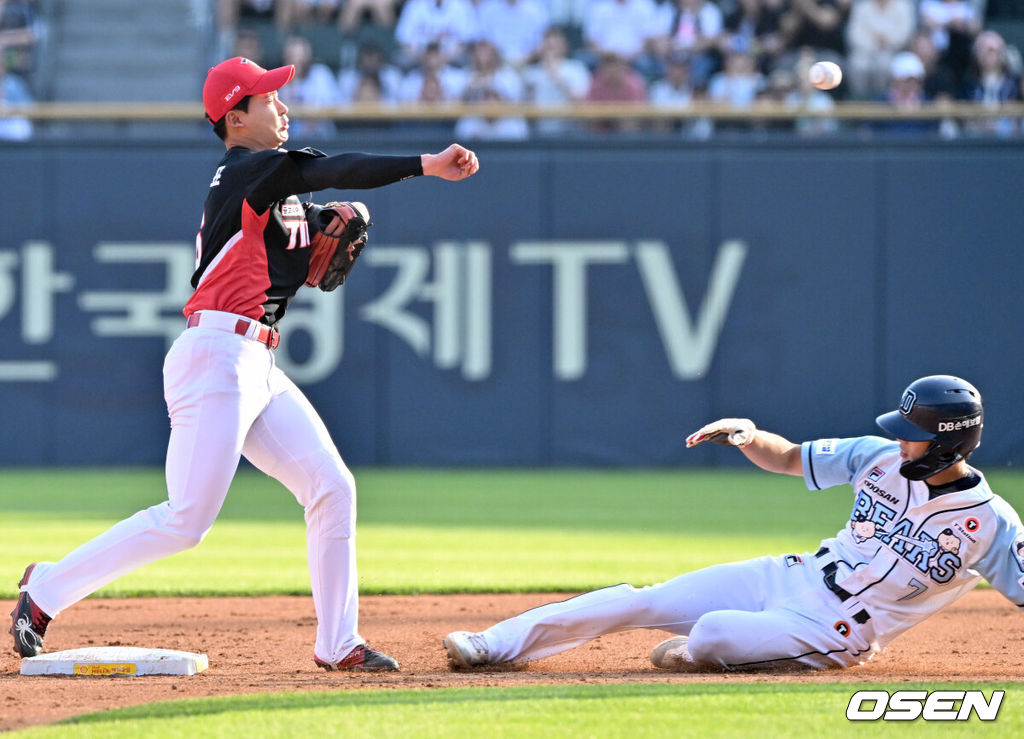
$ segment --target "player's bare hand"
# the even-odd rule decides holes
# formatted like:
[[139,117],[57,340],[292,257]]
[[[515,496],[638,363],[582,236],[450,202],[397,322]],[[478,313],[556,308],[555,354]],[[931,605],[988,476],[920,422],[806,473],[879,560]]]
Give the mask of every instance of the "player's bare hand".
[[476,173],[479,169],[479,164],[476,154],[472,151],[458,144],[452,144],[442,152],[435,154],[425,154],[421,156],[421,162],[424,175],[436,176],[449,181],[456,181],[464,179]]
[[715,443],[742,447],[748,445],[754,438],[756,427],[750,419],[724,418],[706,425],[686,438],[686,448],[693,447],[705,441],[710,441]]

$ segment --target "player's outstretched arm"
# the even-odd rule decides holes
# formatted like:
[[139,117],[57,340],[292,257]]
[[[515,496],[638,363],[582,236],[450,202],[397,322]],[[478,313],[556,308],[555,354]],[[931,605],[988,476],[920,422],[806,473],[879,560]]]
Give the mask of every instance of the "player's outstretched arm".
[[799,476],[802,475],[801,447],[776,434],[757,429],[752,420],[740,418],[725,418],[708,424],[686,438],[686,446],[690,448],[706,441],[739,447],[751,462],[768,471]]
[[752,441],[740,449],[750,461],[759,467],[767,471],[798,476],[802,476],[801,446],[792,442],[777,434],[758,429],[754,434]]
[[479,169],[479,163],[475,153],[458,144],[452,144],[442,152],[435,154],[422,154],[421,159],[423,174],[429,176],[434,176],[451,181],[456,181],[464,179],[476,173]]

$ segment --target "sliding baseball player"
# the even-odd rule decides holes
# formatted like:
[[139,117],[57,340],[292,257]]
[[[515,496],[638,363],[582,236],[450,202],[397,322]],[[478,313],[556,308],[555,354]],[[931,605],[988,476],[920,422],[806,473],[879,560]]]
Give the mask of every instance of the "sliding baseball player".
[[850,485],[853,493],[851,517],[835,536],[824,540],[816,552],[771,556],[714,566],[640,589],[624,584],[589,592],[562,602],[544,605],[499,623],[480,633],[458,631],[443,641],[453,667],[536,660],[583,644],[603,634],[637,628],[666,630],[677,635],[657,645],[650,657],[655,667],[680,671],[695,663],[733,670],[797,665],[815,668],[848,667],[868,660],[899,635],[964,595],[984,578],[1016,605],[1024,608],[1024,525],[1009,504],[992,492],[982,473],[967,463],[981,439],[984,411],[979,391],[961,378],[940,375],[921,378],[906,388],[898,409],[878,417],[877,422],[895,441],[872,436],[795,443],[759,429],[748,419],[722,419],[704,427],[686,439],[688,448],[709,441],[736,446],[756,465],[768,471],[801,476],[810,490]]

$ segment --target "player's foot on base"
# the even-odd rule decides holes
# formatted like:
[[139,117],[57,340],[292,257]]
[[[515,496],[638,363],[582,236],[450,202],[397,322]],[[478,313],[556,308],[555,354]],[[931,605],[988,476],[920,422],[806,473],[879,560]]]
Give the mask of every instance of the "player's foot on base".
[[399,671],[399,663],[391,657],[375,650],[366,645],[359,645],[338,663],[332,663],[322,660],[314,654],[314,662],[320,667],[329,671]]
[[465,631],[458,631],[450,634],[442,641],[446,651],[452,667],[470,667],[484,665],[489,663],[489,649],[482,635],[478,633]]
[[684,670],[693,665],[694,662],[688,650],[688,636],[675,636],[660,643],[651,651],[650,658],[653,665],[661,669],[676,671]]
[[[35,657],[42,653],[44,636],[51,617],[38,608],[29,595],[27,591],[21,590],[15,609],[11,612],[12,624],[9,632],[14,638],[14,651],[24,658]],[[22,578],[19,583],[19,589],[26,586],[37,563],[33,563],[27,567]]]

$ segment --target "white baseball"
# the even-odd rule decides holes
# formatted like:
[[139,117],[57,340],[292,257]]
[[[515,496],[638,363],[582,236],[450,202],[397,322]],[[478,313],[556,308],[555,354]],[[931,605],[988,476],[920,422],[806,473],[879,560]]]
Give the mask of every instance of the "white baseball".
[[823,90],[830,90],[835,88],[842,82],[842,70],[836,63],[829,61],[820,61],[813,64],[810,68],[808,74],[809,80],[814,87]]

